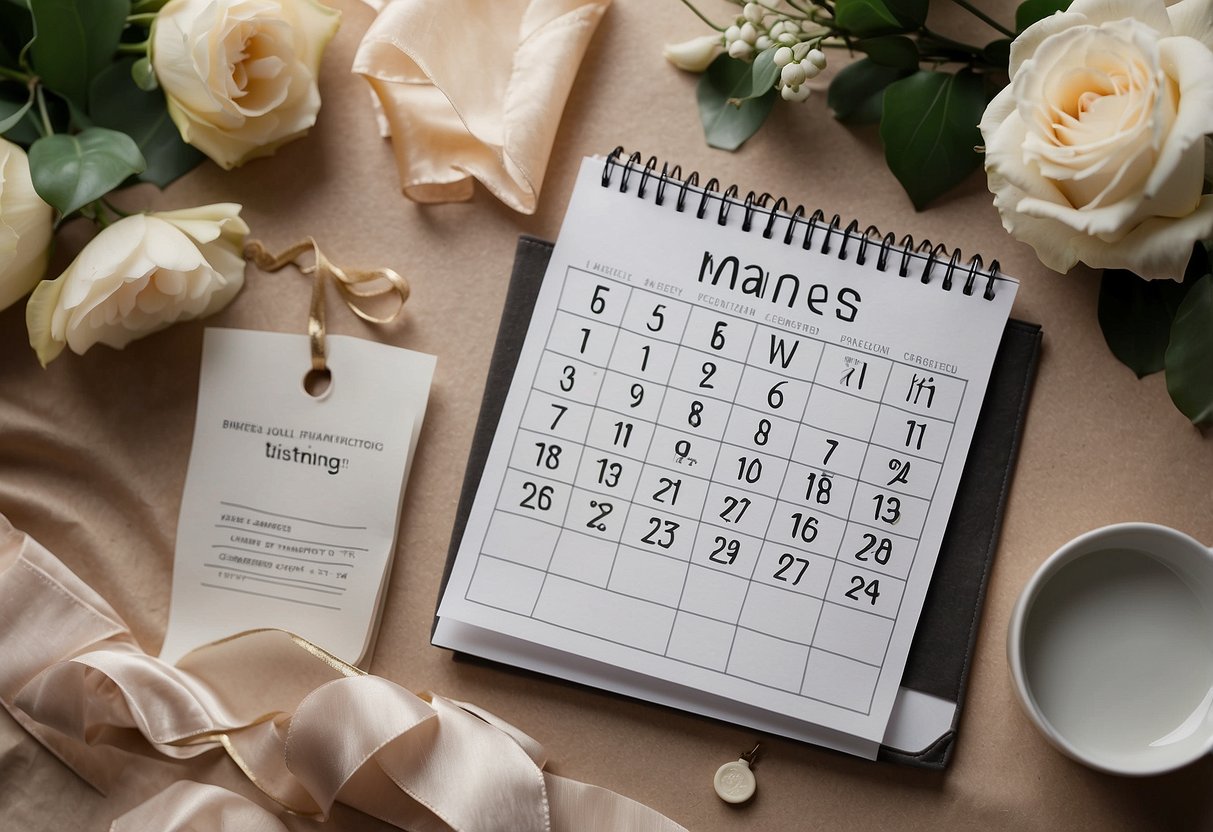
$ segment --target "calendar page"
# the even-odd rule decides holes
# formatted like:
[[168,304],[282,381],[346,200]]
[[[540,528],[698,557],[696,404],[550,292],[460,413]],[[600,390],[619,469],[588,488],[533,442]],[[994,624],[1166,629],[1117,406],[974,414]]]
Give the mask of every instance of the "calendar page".
[[878,242],[869,242],[861,265],[858,240],[818,225],[806,250],[802,217],[785,245],[788,217],[776,216],[766,237],[770,209],[755,211],[747,230],[743,205],[720,212],[720,198],[688,188],[683,212],[676,211],[677,182],[657,205],[651,176],[645,198],[617,189],[602,186],[602,161],[586,159],[536,304],[469,520],[440,605],[437,643],[459,648],[447,625],[465,625],[619,670],[622,677],[681,687],[864,741],[861,752],[871,757],[885,730],[961,474],[988,377],[1018,284],[1000,277],[987,298],[985,273],[964,293],[968,265],[955,266],[948,291],[942,285],[947,264],[910,256],[902,277],[900,248],[877,270]]

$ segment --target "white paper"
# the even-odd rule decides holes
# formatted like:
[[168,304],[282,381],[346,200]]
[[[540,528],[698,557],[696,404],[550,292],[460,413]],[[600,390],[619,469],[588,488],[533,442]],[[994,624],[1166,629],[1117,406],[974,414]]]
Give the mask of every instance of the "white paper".
[[[685,214],[675,211],[677,185],[666,192],[666,205],[600,186],[601,161],[585,161],[545,279],[439,616],[726,700],[863,740],[856,753],[872,757],[886,729],[995,355],[1018,284],[1000,279],[993,300],[983,299],[984,274],[971,295],[962,292],[968,267],[956,268],[950,292],[941,287],[947,264],[934,265],[929,285],[922,284],[925,258],[910,258],[907,277],[897,275],[902,253],[896,249],[883,273],[874,267],[880,244],[868,243],[865,266],[856,263],[859,241],[840,259],[841,231],[833,234],[829,254],[819,252],[827,229],[817,228],[810,252],[803,249],[804,221],[789,246],[782,242],[788,220],[776,217],[772,239],[764,239],[765,211],[743,232],[743,206],[734,206],[722,228],[713,199],[703,220],[695,216],[700,197],[692,191]],[[463,650],[459,637],[435,642]]]
[[278,628],[300,635],[353,665],[362,662],[372,642],[394,549],[405,482],[424,416],[435,357],[343,335],[326,337],[332,384],[320,398],[307,394],[302,381],[310,365],[308,336],[211,328],[205,335],[195,433],[179,519],[169,626],[161,657],[172,662],[196,646],[249,629]]

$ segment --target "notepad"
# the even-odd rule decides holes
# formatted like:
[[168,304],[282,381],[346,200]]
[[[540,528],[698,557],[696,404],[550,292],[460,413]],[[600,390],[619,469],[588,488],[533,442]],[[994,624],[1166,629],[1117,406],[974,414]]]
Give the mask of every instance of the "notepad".
[[745,200],[646,166],[586,160],[542,286],[467,525],[439,609],[434,643],[493,658],[502,637],[530,655],[529,666],[872,757],[887,726],[1016,284],[982,264],[890,242],[750,194]]

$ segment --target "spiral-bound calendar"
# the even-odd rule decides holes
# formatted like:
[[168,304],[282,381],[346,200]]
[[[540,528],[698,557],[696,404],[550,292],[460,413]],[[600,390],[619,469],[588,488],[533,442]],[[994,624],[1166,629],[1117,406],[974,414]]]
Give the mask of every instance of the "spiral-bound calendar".
[[435,643],[872,757],[885,733],[1017,283],[977,257],[888,235],[762,194],[749,193],[617,151],[605,160],[585,160],[543,282],[438,612]]

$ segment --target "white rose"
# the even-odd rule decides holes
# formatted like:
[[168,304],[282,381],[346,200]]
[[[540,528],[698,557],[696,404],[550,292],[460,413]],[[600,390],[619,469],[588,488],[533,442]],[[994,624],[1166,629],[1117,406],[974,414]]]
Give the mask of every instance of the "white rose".
[[0,137],[0,310],[7,308],[30,291],[43,276],[46,268],[53,229],[53,209],[38,196],[33,187],[27,156],[21,148]]
[[671,64],[680,69],[693,72],[703,72],[723,50],[723,40],[720,34],[708,34],[677,44],[669,44],[664,47],[663,55]]
[[1020,34],[1011,47],[1011,83],[989,104],[981,122],[989,184],[1005,228],[1016,238],[1031,244],[1044,265],[1064,273],[1080,260],[1095,268],[1127,268],[1146,278],[1182,278],[1194,241],[1213,235],[1213,196],[1201,196],[1206,149],[1204,135],[1213,131],[1213,11],[1210,0],[1185,0],[1168,8],[1161,0],[1075,0],[1068,11],[1043,19]]
[[272,154],[279,146],[301,136],[314,124],[321,103],[316,79],[323,50],[339,26],[340,13],[310,0],[170,0],[157,15],[151,37],[151,57],[156,76],[166,95],[170,115],[184,139],[227,170],[254,158]]
[[91,240],[58,279],[41,281],[27,304],[26,317],[31,344],[44,367],[67,346],[80,355],[97,342],[120,349],[133,340],[166,327],[175,322],[213,314],[230,302],[243,285],[245,264],[241,251],[249,226],[238,216],[242,206],[230,203],[125,217],[107,227]]

